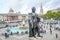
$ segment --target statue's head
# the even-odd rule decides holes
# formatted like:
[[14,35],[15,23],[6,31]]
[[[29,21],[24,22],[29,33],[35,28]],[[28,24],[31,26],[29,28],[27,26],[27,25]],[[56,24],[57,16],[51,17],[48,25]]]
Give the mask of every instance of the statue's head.
[[35,13],[36,9],[35,7],[32,7],[32,12]]

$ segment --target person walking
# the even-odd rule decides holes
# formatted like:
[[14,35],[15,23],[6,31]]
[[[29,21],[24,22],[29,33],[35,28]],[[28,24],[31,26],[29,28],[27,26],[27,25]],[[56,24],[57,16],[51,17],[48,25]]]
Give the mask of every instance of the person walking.
[[50,34],[52,34],[52,29],[50,27]]
[[58,34],[56,32],[56,38],[58,38]]
[[6,32],[5,34],[5,38],[8,38],[9,36]]

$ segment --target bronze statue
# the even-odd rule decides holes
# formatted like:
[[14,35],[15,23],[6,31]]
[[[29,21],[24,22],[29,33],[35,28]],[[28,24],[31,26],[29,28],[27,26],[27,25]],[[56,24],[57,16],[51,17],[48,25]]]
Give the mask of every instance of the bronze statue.
[[38,24],[40,21],[40,19],[36,13],[35,14],[36,8],[34,6],[32,9],[32,13],[30,13],[29,12],[28,17],[29,29],[29,37],[35,37],[37,31],[39,37],[40,35],[38,25]]

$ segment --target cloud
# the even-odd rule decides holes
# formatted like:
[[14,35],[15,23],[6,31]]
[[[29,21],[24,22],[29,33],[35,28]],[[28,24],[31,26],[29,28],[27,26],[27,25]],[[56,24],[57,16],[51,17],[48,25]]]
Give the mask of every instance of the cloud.
[[60,7],[60,0],[0,0],[0,14],[1,12],[4,13],[6,12],[7,13],[9,9],[9,8],[13,8],[15,12],[20,11],[22,13],[27,13],[31,12],[31,9],[34,5],[36,8],[36,12],[39,13],[40,12],[40,8],[41,4],[42,3],[44,11],[45,13],[48,9],[49,10]]
[[59,0],[50,0],[50,1],[46,3],[44,7],[49,9],[53,9],[57,7],[58,7],[58,6],[60,2]]
[[2,13],[6,12],[4,13],[8,12],[9,8],[13,7],[11,8],[13,8],[17,5],[15,4],[19,2],[16,0],[0,0],[0,14],[2,11]]

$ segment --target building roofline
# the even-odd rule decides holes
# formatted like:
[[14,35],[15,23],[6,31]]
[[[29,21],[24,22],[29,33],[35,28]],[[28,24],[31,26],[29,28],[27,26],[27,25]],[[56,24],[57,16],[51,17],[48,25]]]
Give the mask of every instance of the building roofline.
[[3,13],[5,14],[1,13],[0,15],[5,16],[27,16],[27,14],[23,14],[15,13]]

